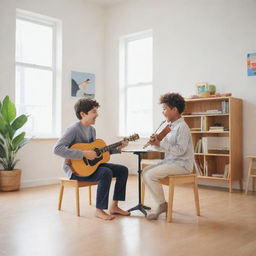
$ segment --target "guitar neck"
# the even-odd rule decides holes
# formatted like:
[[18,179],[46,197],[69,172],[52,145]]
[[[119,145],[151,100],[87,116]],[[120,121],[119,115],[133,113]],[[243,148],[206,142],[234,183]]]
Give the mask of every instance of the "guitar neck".
[[99,149],[100,152],[103,153],[109,151],[113,148],[115,148],[121,145],[123,141],[124,140],[117,142],[113,144],[109,145]]

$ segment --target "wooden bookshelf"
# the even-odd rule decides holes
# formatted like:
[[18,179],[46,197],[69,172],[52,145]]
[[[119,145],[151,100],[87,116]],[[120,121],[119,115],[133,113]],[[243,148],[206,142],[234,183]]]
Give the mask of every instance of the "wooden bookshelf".
[[[196,164],[195,169],[200,180],[203,180],[215,182],[227,183],[229,187],[229,191],[232,192],[232,186],[233,182],[239,182],[240,187],[242,190],[242,106],[242,99],[231,97],[213,97],[210,98],[186,99],[186,107],[183,116],[186,122],[191,129],[191,133],[193,141],[194,147],[198,151],[195,151],[195,160]],[[223,141],[226,143],[225,148],[217,149],[209,149],[209,141],[215,141],[215,144],[220,141],[220,148]],[[212,130],[218,127],[224,130]]]

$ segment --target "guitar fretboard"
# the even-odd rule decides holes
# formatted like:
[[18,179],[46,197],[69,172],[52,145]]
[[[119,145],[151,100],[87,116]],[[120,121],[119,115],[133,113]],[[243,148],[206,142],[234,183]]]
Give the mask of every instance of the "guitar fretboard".
[[120,141],[116,143],[109,145],[99,149],[100,152],[103,153],[108,151],[113,148],[115,148],[121,145],[123,141],[124,140]]
[[127,140],[128,141],[134,141],[138,139],[139,139],[139,135],[137,134],[135,134],[129,137],[126,137],[122,140],[113,144],[100,148],[97,149],[97,153],[100,153],[101,154],[105,152],[110,151],[110,149],[115,148],[123,144],[122,143],[122,142]]

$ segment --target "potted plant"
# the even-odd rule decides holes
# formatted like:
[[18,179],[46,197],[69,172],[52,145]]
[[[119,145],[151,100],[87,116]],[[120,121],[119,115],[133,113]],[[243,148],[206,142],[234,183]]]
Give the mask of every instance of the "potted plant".
[[0,104],[0,164],[5,169],[0,171],[0,190],[4,191],[8,191],[19,190],[20,184],[21,170],[15,168],[16,164],[18,161],[16,158],[17,153],[21,147],[23,147],[28,141],[28,139],[25,139],[25,132],[17,133],[20,128],[27,122],[29,116],[23,115],[16,117],[16,108],[14,104],[7,95]]

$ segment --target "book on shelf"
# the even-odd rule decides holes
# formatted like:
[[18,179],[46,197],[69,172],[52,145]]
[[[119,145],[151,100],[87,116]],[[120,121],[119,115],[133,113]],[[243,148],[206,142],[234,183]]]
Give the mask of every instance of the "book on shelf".
[[224,172],[223,177],[225,178],[229,178],[230,174],[230,165],[228,164],[226,164],[224,168]]
[[205,161],[204,175],[204,176],[208,176],[208,163],[209,162]]
[[190,131],[201,131],[201,128],[200,127],[196,128],[198,127],[196,127],[190,128]]
[[207,117],[203,116],[201,118],[201,131],[206,131],[206,118]]
[[224,131],[224,127],[222,126],[210,126],[209,129],[209,131],[216,131],[220,132]]
[[208,139],[207,138],[209,137],[202,137],[202,153],[203,153],[207,154],[208,152]]
[[227,101],[222,101],[221,104],[222,113],[224,114],[229,113],[229,102]]
[[211,175],[212,177],[225,178],[229,178],[230,176],[230,165],[228,164],[227,163],[224,167],[224,173],[222,174],[218,173],[214,173]]
[[209,115],[214,114],[222,114],[223,112],[222,110],[214,109],[210,109],[205,111],[200,111],[196,112],[186,113],[188,115],[207,115],[211,114]]
[[213,172],[212,177],[223,178],[223,174],[215,173],[214,174]]
[[209,150],[229,151],[229,137],[207,137],[207,141],[208,149]]
[[220,114],[223,112],[220,110],[214,109],[212,110],[208,110],[207,109],[206,114]]
[[195,153],[203,153],[202,148],[202,141],[200,138],[197,142],[195,147],[194,150]]
[[200,158],[195,159],[194,163],[195,167],[195,168],[197,175],[202,176],[204,175],[203,171],[204,169],[202,164],[200,160],[199,159]]
[[224,150],[218,149],[208,149],[208,154],[229,154],[230,153],[228,149],[222,149]]
[[227,137],[203,137],[197,141],[194,151],[196,153],[202,153],[206,154],[210,153],[217,154],[229,154],[229,138]]
[[194,164],[196,173],[197,176],[201,175],[200,172],[200,170],[195,160]]
[[192,115],[205,115],[207,113],[205,112],[192,112],[188,114]]

